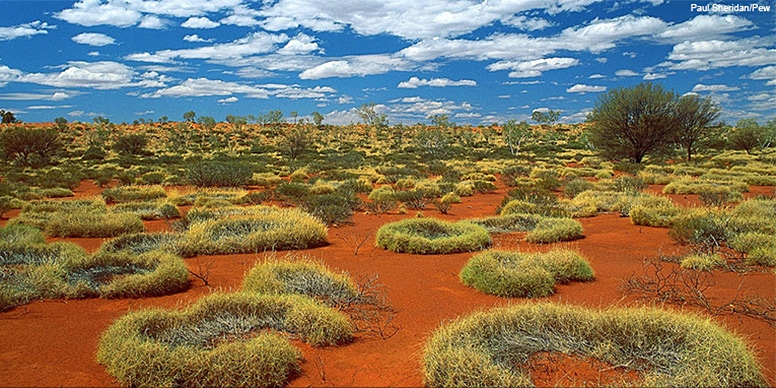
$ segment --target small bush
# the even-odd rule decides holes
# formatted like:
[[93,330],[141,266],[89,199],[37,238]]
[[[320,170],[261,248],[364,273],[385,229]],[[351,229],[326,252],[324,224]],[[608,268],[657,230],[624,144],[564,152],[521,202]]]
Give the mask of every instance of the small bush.
[[210,161],[200,161],[186,166],[185,174],[189,183],[198,187],[236,187],[248,184],[253,175],[252,169],[247,165],[239,163],[233,163]]
[[119,153],[131,155],[140,155],[146,153],[145,148],[148,143],[148,138],[143,134],[129,134],[120,136],[114,143],[112,148]]
[[681,209],[676,206],[669,198],[653,196],[648,200],[642,201],[629,210],[629,214],[631,221],[634,225],[643,225],[657,227],[669,227],[673,219],[681,213]]
[[351,218],[353,211],[361,201],[357,197],[351,196],[347,196],[336,194],[325,194],[323,195],[316,195],[305,198],[301,205],[302,209],[308,213],[318,218],[328,225],[341,223],[345,222]]
[[452,223],[430,218],[416,218],[414,219],[407,219],[382,226],[377,232],[376,241],[377,246],[394,252],[424,254],[440,254],[466,252],[482,249],[490,245],[490,236],[484,227],[467,222]]
[[512,251],[491,250],[474,255],[461,271],[460,278],[463,283],[485,293],[506,297],[541,297],[551,295],[554,291],[555,282],[566,283],[573,281],[590,281],[595,276],[588,262],[577,253],[567,249],[554,249],[545,253],[524,253]]

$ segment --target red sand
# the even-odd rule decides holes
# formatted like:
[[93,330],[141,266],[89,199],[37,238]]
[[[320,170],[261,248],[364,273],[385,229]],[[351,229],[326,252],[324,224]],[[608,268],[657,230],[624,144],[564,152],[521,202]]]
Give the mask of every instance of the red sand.
[[[413,211],[406,215],[354,215],[352,224],[329,230],[329,246],[303,251],[321,259],[333,268],[347,271],[356,277],[377,273],[380,282],[386,286],[389,299],[398,312],[394,323],[402,328],[390,339],[360,336],[351,344],[320,349],[301,346],[305,358],[301,375],[290,382],[293,387],[322,386],[422,386],[421,356],[424,343],[432,331],[446,321],[471,312],[509,303],[523,303],[526,299],[504,299],[483,294],[460,283],[457,274],[473,253],[427,256],[393,253],[374,247],[374,233],[384,223],[416,215]],[[227,256],[209,256],[185,259],[191,269],[196,270],[198,260],[211,263],[210,288],[203,286],[201,281],[192,279],[193,287],[187,292],[156,298],[108,300],[97,299],[36,301],[0,315],[0,386],[115,386],[119,384],[94,360],[100,334],[116,319],[128,310],[152,306],[173,307],[192,301],[214,289],[233,289],[240,286],[244,274],[259,257],[253,254]],[[634,298],[625,298],[619,287],[623,280],[634,272],[641,273],[643,258],[654,256],[661,248],[666,254],[681,248],[667,236],[667,229],[635,226],[617,215],[602,215],[580,220],[585,229],[583,239],[561,245],[579,249],[589,260],[596,273],[596,281],[558,286],[555,296],[541,299],[592,307],[635,304]],[[744,317],[727,315],[715,317],[716,321],[741,334],[751,342],[770,384],[776,383],[776,331],[763,322]],[[776,278],[773,273],[749,273],[715,272],[714,298],[729,300],[743,282],[748,293],[776,299]],[[502,189],[494,193],[463,198],[463,203],[454,205],[447,216],[430,209],[423,211],[424,215],[453,220],[491,215],[506,192]],[[574,375],[580,381],[599,376],[589,365],[566,361],[558,370],[537,378],[537,383],[554,385],[560,377]],[[519,234],[495,236],[493,245],[531,250],[546,250],[552,247],[519,242]],[[339,236],[349,236],[371,234],[357,255]],[[98,239],[67,239],[86,246],[90,250],[95,249]],[[164,229],[158,222],[146,222],[150,229]],[[615,378],[622,372],[613,371]]]

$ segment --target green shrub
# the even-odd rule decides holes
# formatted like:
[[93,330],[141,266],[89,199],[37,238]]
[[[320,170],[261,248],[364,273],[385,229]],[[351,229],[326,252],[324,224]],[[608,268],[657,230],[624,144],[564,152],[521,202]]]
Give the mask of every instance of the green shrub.
[[723,210],[713,209],[698,209],[685,212],[674,218],[671,223],[671,227],[669,231],[669,236],[676,241],[680,243],[696,246],[706,251],[713,251],[719,248],[720,244],[727,240],[727,231],[731,218],[729,214]]
[[223,294],[215,293],[205,297],[181,311],[150,309],[132,312],[119,319],[102,334],[97,355],[98,362],[106,366],[107,371],[124,385],[144,387],[149,386],[281,386],[298,370],[302,355],[289,342],[271,331],[281,331],[296,335],[313,346],[332,345],[352,339],[352,329],[346,317],[337,311],[320,305],[307,297],[245,293]]
[[531,355],[542,352],[561,353],[592,358],[614,365],[622,365],[631,370],[640,372],[640,380],[623,382],[639,386],[679,386],[712,387],[762,386],[766,383],[749,346],[740,338],[706,318],[654,308],[614,308],[598,311],[578,307],[544,303],[532,304],[528,303],[493,309],[460,318],[437,329],[426,343],[423,358],[423,369],[426,385],[430,387],[475,386],[533,386],[529,372]]
[[681,209],[676,206],[673,201],[668,198],[655,196],[650,196],[648,200],[644,199],[638,202],[635,206],[630,209],[629,214],[631,221],[634,225],[641,225],[657,227],[669,227],[673,218],[681,213]]
[[113,149],[118,153],[132,155],[141,155],[145,153],[145,149],[148,144],[148,138],[143,134],[126,134],[117,138],[113,145]]
[[298,209],[276,209],[267,211],[263,214],[236,216],[220,219],[210,219],[192,223],[179,242],[179,250],[186,257],[198,255],[229,254],[248,253],[269,250],[304,249],[325,245],[327,241],[327,229],[322,222]]
[[52,128],[26,128],[15,126],[4,129],[0,134],[0,149],[5,156],[6,161],[13,161],[23,166],[40,166],[49,164],[61,149],[63,144],[56,129]]
[[434,197],[434,193],[419,189],[412,189],[414,190],[400,191],[395,192],[394,196],[398,201],[403,203],[407,208],[420,210],[425,209],[428,204],[431,203]]
[[484,227],[467,222],[452,223],[431,218],[416,218],[390,223],[383,226],[378,230],[376,238],[376,246],[396,252],[422,254],[440,254],[466,252],[482,249],[490,245],[490,236]]
[[305,198],[300,207],[308,213],[318,218],[327,225],[343,223],[350,219],[354,210],[358,205],[360,201],[356,196],[347,196],[336,194],[325,194],[323,195],[316,195]]
[[121,186],[119,187],[103,189],[102,196],[107,203],[119,203],[135,201],[146,201],[163,198],[167,198],[167,194],[163,187],[159,186]]
[[554,291],[555,282],[566,283],[573,281],[588,281],[593,279],[594,274],[588,262],[577,253],[567,249],[557,248],[545,253],[523,253],[515,251],[490,250],[474,255],[463,268],[460,274],[460,278],[463,283],[485,293],[506,297],[541,297],[551,295]]
[[247,185],[254,174],[250,166],[240,163],[232,163],[212,161],[201,161],[193,163],[187,165],[185,169],[185,175],[189,183],[198,187],[235,187]]
[[572,198],[585,191],[594,189],[595,185],[592,183],[584,179],[570,179],[565,185],[563,190],[564,194],[565,194]]

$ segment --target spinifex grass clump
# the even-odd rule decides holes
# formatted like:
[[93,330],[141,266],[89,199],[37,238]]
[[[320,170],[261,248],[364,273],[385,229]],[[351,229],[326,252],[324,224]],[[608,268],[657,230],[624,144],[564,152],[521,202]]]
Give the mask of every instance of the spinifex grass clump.
[[50,221],[46,224],[45,231],[49,236],[70,237],[112,237],[130,233],[138,233],[144,231],[144,226],[141,219],[138,215],[130,213],[92,213],[82,210],[70,213],[62,212],[52,217]]
[[102,191],[102,195],[106,202],[111,203],[119,203],[135,201],[148,201],[167,197],[167,194],[163,187],[159,186],[120,186],[113,188],[108,188]]
[[51,219],[63,213],[83,212],[96,213],[107,213],[107,207],[105,201],[100,198],[89,200],[74,200],[70,201],[58,200],[45,200],[29,202],[23,206],[20,215],[11,220],[9,224],[19,224],[30,225],[43,230]]
[[735,201],[743,199],[742,192],[749,192],[749,185],[741,181],[725,181],[699,180],[687,178],[683,178],[674,181],[665,186],[663,190],[664,193],[681,194],[698,194],[712,192],[726,193],[728,201]]
[[157,250],[139,254],[124,252],[115,253],[99,252],[64,264],[68,283],[72,285],[74,292],[73,297],[100,297],[107,298],[156,296],[169,294],[184,290],[189,287],[188,278],[188,270],[180,257],[170,253]]
[[463,283],[485,293],[507,297],[541,297],[551,295],[554,291],[555,283],[568,283],[572,281],[589,281],[593,279],[594,273],[589,264],[580,254],[569,249],[557,248],[544,253],[523,253],[516,251],[490,250],[474,255],[462,270],[459,277]]
[[128,213],[138,215],[141,219],[146,220],[178,218],[180,218],[180,213],[177,207],[171,203],[165,202],[142,201],[140,202],[130,202],[117,204],[110,209],[114,213]]
[[495,233],[523,232],[527,231],[526,240],[535,243],[551,243],[578,239],[582,237],[583,229],[581,224],[577,221],[569,218],[547,217],[535,214],[510,214],[469,220],[471,222],[484,227],[490,232]]
[[187,257],[203,254],[209,255],[259,252],[269,250],[303,249],[324,245],[327,241],[327,228],[319,220],[300,210],[293,209],[262,208],[270,210],[263,210],[252,215],[213,219],[192,223],[182,237],[178,244],[179,252]]
[[456,320],[436,330],[426,344],[423,359],[423,369],[427,385],[433,387],[466,386],[533,386],[528,370],[531,356],[537,353],[554,352],[591,358],[639,372],[642,379],[623,383],[639,386],[678,386],[713,387],[766,386],[765,382],[749,346],[740,338],[709,320],[694,315],[680,314],[656,308],[614,308],[600,311],[548,303],[523,304],[480,312]]
[[162,295],[179,291],[188,287],[188,271],[180,257],[157,250],[140,254],[129,252],[111,253],[103,250],[91,255],[75,244],[67,242],[58,242],[46,244],[40,231],[27,226],[17,225],[0,229],[0,311],[41,298],[131,297]]
[[106,366],[108,372],[124,385],[141,387],[156,386],[282,386],[292,374],[298,371],[301,354],[281,333],[296,337],[314,346],[333,345],[352,339],[352,328],[346,316],[307,297],[292,295],[264,295],[248,292],[227,294],[211,294],[182,310],[151,309],[132,312],[117,320],[101,337],[97,357],[99,362]]
[[68,237],[112,237],[127,233],[143,232],[144,228],[142,221],[138,215],[127,213],[114,213],[109,210],[103,200],[98,198],[91,200],[77,200],[73,201],[51,200],[31,202],[24,206],[20,215],[9,222],[13,225],[21,224],[34,226],[45,231],[49,236]]
[[359,295],[358,285],[346,274],[334,272],[323,264],[307,258],[294,259],[287,257],[283,260],[271,259],[256,265],[249,271],[244,280],[243,285],[243,290],[266,294],[292,294],[305,295],[320,300],[329,305],[337,306],[356,301]]
[[135,254],[139,254],[156,250],[161,250],[173,252],[177,250],[176,244],[180,238],[180,234],[168,233],[140,233],[136,234],[131,234],[118,237],[105,242],[101,247],[101,251],[108,252],[129,252]]
[[195,191],[171,191],[167,199],[172,203],[179,206],[190,205],[202,206],[213,200],[224,200],[235,204],[248,202],[243,198],[249,193],[247,190],[235,188],[201,188]]
[[377,246],[394,252],[422,254],[441,254],[467,252],[484,249],[490,245],[490,237],[487,230],[483,227],[469,222],[448,222],[430,218],[418,218],[414,219],[407,219],[382,226],[377,232],[376,241]]

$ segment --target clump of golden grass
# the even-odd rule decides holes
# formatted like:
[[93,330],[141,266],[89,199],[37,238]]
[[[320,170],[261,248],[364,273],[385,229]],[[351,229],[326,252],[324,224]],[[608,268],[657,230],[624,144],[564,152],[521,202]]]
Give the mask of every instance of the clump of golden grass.
[[614,365],[621,365],[641,373],[641,380],[628,383],[638,386],[679,386],[712,387],[766,386],[765,381],[749,346],[740,338],[706,318],[654,308],[612,308],[601,311],[549,303],[529,303],[479,312],[456,320],[437,329],[425,345],[423,360],[423,370],[427,385],[432,387],[471,386],[533,386],[527,369],[530,357],[537,352],[556,352],[593,358]]

